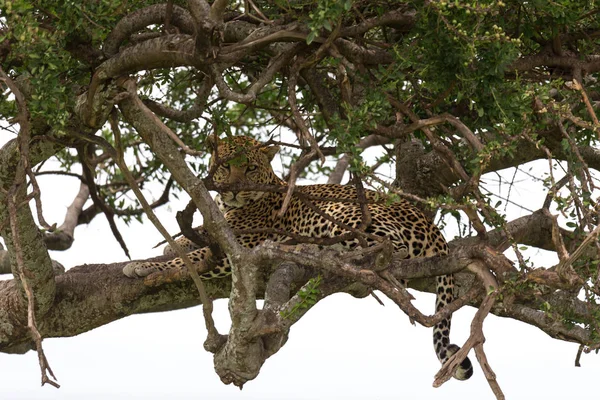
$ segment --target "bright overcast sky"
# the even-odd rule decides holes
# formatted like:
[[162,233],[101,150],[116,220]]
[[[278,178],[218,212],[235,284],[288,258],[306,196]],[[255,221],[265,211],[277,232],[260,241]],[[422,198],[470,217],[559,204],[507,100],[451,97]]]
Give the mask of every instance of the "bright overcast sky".
[[[241,392],[236,387],[223,385],[213,370],[212,356],[201,348],[205,337],[201,308],[133,316],[72,338],[48,339],[44,341],[46,355],[62,388],[40,387],[40,374],[36,354],[16,355],[0,354],[0,399],[301,399],[492,399],[493,395],[472,351],[470,356],[475,366],[475,375],[467,382],[452,380],[437,389],[432,388],[433,377],[439,368],[432,344],[432,330],[410,324],[407,317],[389,300],[383,308],[372,297],[358,300],[342,293],[323,300],[292,328],[289,341],[281,350],[266,362],[258,378],[248,383]],[[516,321],[489,316],[484,323],[485,347],[488,358],[508,399],[597,398],[597,380],[600,357],[593,354],[582,356],[582,368],[573,367],[578,345],[553,340],[538,329]],[[85,263],[107,263],[125,260],[125,256],[113,237],[103,216],[99,214],[90,225],[77,227],[74,246],[66,252],[52,252],[52,257],[69,267]],[[46,219],[61,224],[65,210],[76,193],[79,182],[72,178],[40,176]],[[135,222],[130,227],[120,226],[134,259],[151,257],[160,251],[151,249],[161,238],[149,222],[145,226]],[[474,308],[465,308],[454,315],[451,337],[454,343],[461,345],[466,340]],[[513,200],[526,199],[533,209],[538,209],[544,195],[540,187],[523,181],[513,188]],[[177,232],[174,214],[185,205],[185,199],[160,210],[159,215],[173,233]],[[221,334],[228,330],[227,302],[219,299],[215,304],[215,318]],[[416,293],[417,305],[424,312],[433,312],[434,295]],[[509,208],[509,220],[524,214],[522,210]],[[553,258],[539,259],[535,266],[552,265]],[[51,197],[60,187],[60,199]]]

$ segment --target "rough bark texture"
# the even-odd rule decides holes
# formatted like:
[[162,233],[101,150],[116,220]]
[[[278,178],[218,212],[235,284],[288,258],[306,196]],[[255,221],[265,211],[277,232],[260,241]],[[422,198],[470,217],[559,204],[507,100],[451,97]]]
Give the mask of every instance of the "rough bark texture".
[[[199,304],[196,289],[185,270],[152,275],[141,281],[123,277],[122,264],[78,266],[65,273],[49,258],[48,249],[68,249],[75,239],[75,227],[104,213],[116,239],[123,243],[114,218],[141,216],[142,210],[124,203],[130,188],[159,180],[164,192],[150,207],[166,204],[174,184],[187,192],[202,216],[212,250],[224,251],[234,267],[231,278],[205,282],[209,298],[229,298],[232,328],[222,335],[211,324],[209,300],[204,304],[209,335],[204,347],[215,354],[215,368],[222,381],[240,386],[257,376],[263,363],[286,343],[289,329],[321,299],[338,291],[362,297],[377,289],[391,299],[413,320],[430,327],[466,304],[479,307],[467,345],[448,361],[436,378],[436,386],[447,380],[473,347],[497,398],[504,398],[484,354],[482,322],[489,312],[535,325],[554,338],[585,344],[588,351],[599,347],[597,320],[600,283],[597,279],[598,210],[594,175],[600,168],[597,107],[600,98],[597,9],[585,2],[565,2],[558,13],[555,2],[494,2],[488,5],[439,2],[401,4],[393,1],[291,2],[284,8],[263,0],[246,2],[193,0],[184,5],[164,4],[85,2],[65,13],[32,5],[19,9],[1,8],[0,81],[13,95],[0,100],[2,126],[18,122],[18,136],[0,149],[0,232],[8,248],[0,250],[0,273],[13,273],[14,280],[0,282],[0,352],[23,352],[36,347],[43,370],[48,369],[35,328],[44,337],[69,337],[133,314],[176,309]],[[203,181],[188,165],[184,155],[203,156],[210,152],[207,137],[270,131],[273,121],[295,133],[298,145],[278,143],[283,149],[296,148],[297,162],[290,165],[289,194],[304,171],[327,171],[312,161],[335,155],[337,163],[328,180],[338,184],[349,169],[357,181],[412,200],[432,219],[440,209],[464,220],[474,235],[452,241],[449,257],[405,260],[386,245],[345,254],[309,245],[289,246],[267,242],[251,250],[239,245]],[[543,177],[547,198],[524,217],[505,222],[481,176],[541,159],[549,166]],[[28,202],[39,197],[35,176],[42,173],[58,173],[80,179],[80,190],[68,207],[63,224],[57,228],[45,224],[39,201],[37,224]],[[398,280],[410,278],[410,287],[435,292],[434,276],[455,273],[459,298],[430,317],[419,312]],[[518,244],[557,252],[559,265],[532,269],[520,254]],[[386,156],[370,164],[358,156],[373,146]],[[40,171],[40,166],[54,155],[61,163],[60,171]],[[388,164],[395,177],[383,180],[377,167]],[[512,247],[519,262],[511,264],[503,253]],[[266,298],[263,310],[255,305],[258,298]],[[582,301],[577,294],[582,292],[595,301]],[[121,175],[128,162],[127,183]],[[209,182],[215,171],[204,169]]]

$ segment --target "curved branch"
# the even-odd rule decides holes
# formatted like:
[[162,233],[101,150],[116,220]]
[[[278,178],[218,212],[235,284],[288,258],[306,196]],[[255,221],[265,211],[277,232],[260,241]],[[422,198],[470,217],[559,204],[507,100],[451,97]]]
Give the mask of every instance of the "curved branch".
[[407,11],[400,7],[399,9],[393,10],[380,16],[367,19],[356,25],[340,29],[339,34],[341,36],[357,36],[366,32],[375,27],[382,26],[391,26],[402,31],[410,31],[414,26],[417,20],[417,15],[415,10],[411,10]]
[[334,42],[341,54],[353,63],[365,65],[383,65],[392,63],[395,60],[391,53],[384,50],[373,48],[366,48],[359,45],[346,39],[338,38]]
[[211,75],[219,91],[220,95],[226,99],[240,103],[250,103],[254,101],[262,88],[271,81],[274,75],[289,62],[299,49],[298,45],[292,47],[272,60],[256,81],[247,89],[245,94],[235,92],[230,89],[224,80],[222,75],[222,71],[214,64],[211,68]]
[[173,34],[163,36],[145,41],[122,50],[122,51],[100,65],[94,77],[101,82],[111,78],[115,78],[121,75],[142,70],[148,70],[158,68],[168,68],[184,66],[195,66],[201,69],[206,61],[194,52],[194,37],[186,34]]
[[[119,46],[133,34],[153,24],[159,24],[163,23],[167,15],[167,4],[157,4],[137,10],[121,19],[114,28],[105,40],[103,48],[106,55],[110,57],[119,52]],[[184,33],[191,35],[195,32],[193,19],[188,11],[178,5],[173,5],[170,23],[178,28]]]
[[[100,211],[97,205],[93,204],[82,211],[78,217],[77,225],[86,224],[90,222]],[[173,181],[170,177],[160,197],[149,206],[153,209],[168,203],[170,191],[172,187]],[[144,211],[141,209],[127,209],[123,210],[115,209],[117,210],[112,210],[115,215],[120,216],[135,216],[142,215]]]
[[143,100],[144,104],[152,111],[159,115],[173,120],[179,122],[188,122],[200,117],[203,113],[206,107],[206,103],[211,91],[213,84],[211,77],[205,76],[201,86],[196,96],[193,106],[186,110],[176,110],[156,102],[152,100],[146,99]]

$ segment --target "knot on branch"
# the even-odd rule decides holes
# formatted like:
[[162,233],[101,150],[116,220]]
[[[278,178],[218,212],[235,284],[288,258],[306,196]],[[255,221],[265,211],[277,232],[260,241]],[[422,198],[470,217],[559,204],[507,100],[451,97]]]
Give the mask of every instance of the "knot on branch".
[[97,130],[104,126],[115,104],[114,98],[119,94],[117,88],[113,85],[102,83],[100,76],[100,69],[93,77],[88,91],[78,96],[76,100],[75,111],[83,125]]

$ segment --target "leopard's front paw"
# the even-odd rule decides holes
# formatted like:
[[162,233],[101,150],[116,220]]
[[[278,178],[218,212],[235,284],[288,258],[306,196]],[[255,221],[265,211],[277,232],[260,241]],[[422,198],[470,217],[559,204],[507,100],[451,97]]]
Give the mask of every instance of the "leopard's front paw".
[[131,262],[126,265],[123,269],[123,274],[130,278],[139,278],[147,276],[154,272],[159,271],[159,269],[154,263],[142,262]]

